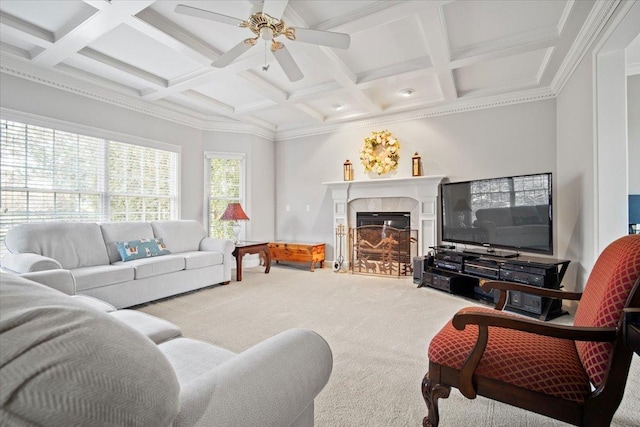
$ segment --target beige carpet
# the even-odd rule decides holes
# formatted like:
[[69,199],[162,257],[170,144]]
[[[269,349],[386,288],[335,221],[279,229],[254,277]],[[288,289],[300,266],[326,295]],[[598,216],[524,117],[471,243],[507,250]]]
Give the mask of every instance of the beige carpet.
[[[417,289],[410,278],[392,278],[334,273],[329,268],[312,272],[294,265],[274,265],[268,275],[259,267],[243,270],[243,282],[232,281],[230,285],[213,287],[143,306],[140,310],[169,320],[180,326],[185,336],[202,340],[239,352],[281,331],[295,327],[309,328],[321,334],[331,346],[334,357],[334,369],[328,384],[316,400],[316,426],[419,426],[426,411],[420,390],[421,381],[427,369],[426,349],[431,338],[456,311],[472,302],[427,288]],[[561,426],[566,424],[480,397],[474,400],[467,400],[456,390],[452,390],[451,396],[441,403],[441,426]],[[631,376],[627,385],[624,399],[613,421],[613,426],[640,427],[640,358],[634,357]],[[571,321],[566,315],[560,322]]]

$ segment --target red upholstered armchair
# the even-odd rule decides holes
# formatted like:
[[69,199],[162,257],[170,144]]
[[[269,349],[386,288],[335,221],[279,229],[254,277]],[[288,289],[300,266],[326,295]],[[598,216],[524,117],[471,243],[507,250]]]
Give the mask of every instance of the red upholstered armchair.
[[640,306],[640,235],[630,235],[621,238],[609,245],[599,257],[589,277],[583,293],[566,292],[504,282],[488,282],[483,285],[484,290],[500,289],[501,297],[496,309],[501,310],[504,306],[508,288],[548,297],[580,300],[572,327],[541,322],[489,309],[471,307],[460,310],[453,318],[431,341],[428,352],[429,370],[422,383],[422,394],[429,410],[422,425],[438,427],[439,422],[438,399],[449,397],[450,387],[457,387],[465,397],[472,399],[479,395],[551,417],[578,426],[608,426],[622,399],[633,352],[626,346],[622,337],[623,308]]

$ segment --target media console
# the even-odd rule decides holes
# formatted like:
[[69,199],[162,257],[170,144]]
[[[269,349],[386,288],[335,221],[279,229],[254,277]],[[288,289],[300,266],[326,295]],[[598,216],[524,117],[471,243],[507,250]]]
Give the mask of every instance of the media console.
[[[551,289],[560,289],[561,283],[570,261],[557,259],[525,256],[506,257],[488,253],[484,254],[457,251],[449,249],[442,249],[435,247],[433,255],[422,261],[422,273],[418,287],[427,286],[457,295],[468,297],[493,303],[497,302],[498,291],[485,292],[479,285],[485,281],[494,280],[516,282]],[[562,301],[538,296],[518,291],[509,291],[505,309],[542,320],[549,320],[566,313],[562,309]]]

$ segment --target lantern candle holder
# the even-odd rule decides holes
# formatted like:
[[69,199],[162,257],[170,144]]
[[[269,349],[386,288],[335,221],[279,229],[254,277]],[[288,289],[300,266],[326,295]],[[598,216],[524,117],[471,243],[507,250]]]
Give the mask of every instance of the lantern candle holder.
[[421,167],[420,163],[421,159],[417,152],[412,156],[412,176],[421,176]]
[[343,169],[343,175],[344,181],[352,181],[353,179],[353,164],[348,159],[344,162]]

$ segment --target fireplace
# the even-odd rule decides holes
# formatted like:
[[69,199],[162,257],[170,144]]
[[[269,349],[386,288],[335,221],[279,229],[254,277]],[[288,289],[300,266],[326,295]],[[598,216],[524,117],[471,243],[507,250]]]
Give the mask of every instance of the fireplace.
[[400,230],[411,229],[411,217],[410,212],[356,212],[356,227],[375,225],[381,226],[392,227]]
[[333,224],[331,232],[334,236],[333,254],[335,262],[344,253],[348,259],[350,239],[343,239],[335,232],[340,226],[347,229],[357,229],[357,213],[362,212],[370,212],[382,214],[402,212],[410,212],[410,230],[413,238],[417,239],[417,255],[427,254],[430,246],[434,246],[437,242],[437,205],[439,184],[443,180],[444,176],[434,175],[429,176],[402,178],[374,179],[361,181],[349,181],[325,182],[333,200]]

